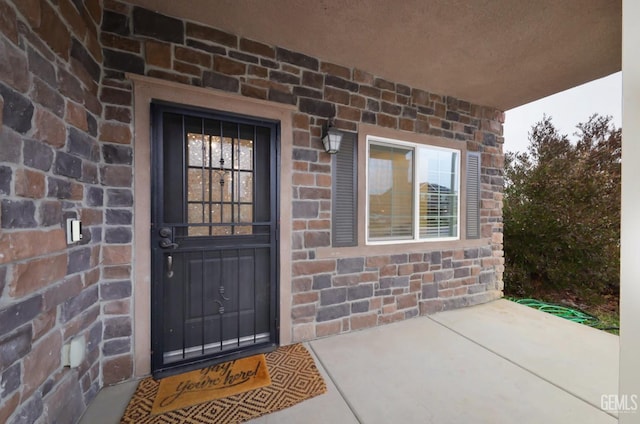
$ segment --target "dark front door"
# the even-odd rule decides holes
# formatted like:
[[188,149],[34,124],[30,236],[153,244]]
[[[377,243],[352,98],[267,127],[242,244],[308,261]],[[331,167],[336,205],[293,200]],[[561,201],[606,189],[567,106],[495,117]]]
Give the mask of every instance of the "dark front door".
[[156,376],[273,349],[277,342],[277,245],[276,234],[277,212],[277,180],[276,127],[274,123],[156,104],[152,106],[153,124],[152,218],[151,233],[152,255],[152,370]]

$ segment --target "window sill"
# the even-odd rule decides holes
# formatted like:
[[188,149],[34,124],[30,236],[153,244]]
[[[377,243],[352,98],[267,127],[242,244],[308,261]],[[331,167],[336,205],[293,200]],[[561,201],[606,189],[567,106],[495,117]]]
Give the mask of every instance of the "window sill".
[[402,253],[413,253],[429,251],[448,250],[452,249],[469,248],[485,246],[491,244],[491,238],[479,238],[481,239],[420,242],[406,242],[378,244],[366,244],[362,243],[357,246],[349,247],[324,247],[316,249],[316,259],[345,258],[349,257],[364,256],[392,255]]
[[461,240],[457,237],[449,237],[445,238],[420,239],[407,239],[385,240],[370,240],[366,242],[366,246],[389,245],[400,245],[404,244],[408,245],[415,244],[435,244],[444,242],[457,241]]

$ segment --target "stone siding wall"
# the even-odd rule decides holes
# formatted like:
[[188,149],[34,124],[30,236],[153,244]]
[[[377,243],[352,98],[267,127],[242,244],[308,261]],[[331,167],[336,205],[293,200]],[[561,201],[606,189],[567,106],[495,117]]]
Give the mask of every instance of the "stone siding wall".
[[[110,131],[125,135],[123,143],[130,143],[131,87],[125,77],[126,71],[296,106],[298,111],[294,114],[293,185],[292,290],[293,341],[299,341],[408,318],[416,315],[483,302],[501,296],[503,271],[501,210],[503,177],[502,130],[503,112],[447,96],[428,92],[384,79],[363,70],[351,68],[198,24],[160,15],[153,12],[114,1],[106,1],[102,37],[105,61],[105,79],[101,99],[111,114]],[[436,243],[420,244],[422,251],[383,256],[373,255],[334,259],[317,259],[317,249],[331,246],[331,157],[323,151],[320,139],[322,128],[332,116],[338,128],[357,133],[360,123],[435,136],[450,141],[450,147],[482,152],[482,186],[481,233],[487,245],[472,248],[444,249]]]
[[[99,28],[102,18],[102,6],[99,0],[76,1],[0,0],[0,355],[0,422],[75,422],[101,387],[101,349],[107,349],[114,325],[100,319],[114,294],[109,284],[99,284],[110,263],[109,231],[105,231],[105,177],[105,151],[97,139],[103,108],[99,100],[102,54],[99,38]],[[87,343],[86,358],[77,369],[63,368],[61,361],[62,346],[75,337],[84,337]],[[83,242],[67,247],[64,226],[67,217],[80,217],[85,225]],[[128,273],[122,273],[121,278],[128,280]]]
[[446,250],[431,249],[424,252],[406,253],[316,261],[300,261],[293,264],[293,286],[294,290],[292,311],[294,340],[299,341],[312,339],[393,322],[417,316],[486,302],[500,297],[502,286],[495,269],[502,265],[502,258],[489,246],[480,248],[473,248]]
[[[0,422],[74,422],[101,386],[132,378],[133,372],[132,320],[133,126],[132,85],[124,73],[134,73],[295,106],[292,158],[293,170],[292,239],[280,241],[292,246],[291,275],[281,276],[292,285],[293,340],[301,341],[499,298],[502,287],[502,112],[444,95],[419,90],[343,64],[337,64],[195,23],[168,17],[117,0],[0,0],[0,195]],[[334,259],[320,258],[319,251],[331,247],[331,157],[323,151],[320,138],[323,125],[334,115],[336,127],[356,133],[362,123],[443,138],[453,147],[482,152],[482,243],[453,249],[426,242],[390,255],[369,254],[366,248],[356,255]],[[87,358],[77,370],[60,366],[61,346],[77,335],[87,337]],[[82,217],[84,240],[78,245],[66,246],[63,221],[68,217]]]

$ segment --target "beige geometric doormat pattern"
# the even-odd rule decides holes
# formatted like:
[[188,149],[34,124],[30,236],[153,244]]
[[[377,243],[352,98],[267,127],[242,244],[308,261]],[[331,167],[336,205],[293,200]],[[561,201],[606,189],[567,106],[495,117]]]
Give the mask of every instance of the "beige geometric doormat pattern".
[[297,344],[279,348],[264,355],[271,381],[270,385],[219,399],[171,411],[157,415],[152,415],[151,411],[160,383],[150,377],[141,381],[121,420],[121,424],[175,424],[240,423],[263,415],[281,410],[326,392],[326,385],[315,364],[314,360],[304,346]]

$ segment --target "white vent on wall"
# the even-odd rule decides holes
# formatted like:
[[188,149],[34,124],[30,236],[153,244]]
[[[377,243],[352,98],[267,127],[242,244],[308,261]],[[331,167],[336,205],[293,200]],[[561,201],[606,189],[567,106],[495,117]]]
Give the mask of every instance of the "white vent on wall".
[[67,344],[63,345],[62,352],[62,365],[67,366],[71,368],[75,368],[79,366],[85,358],[86,344],[84,336],[74,338]]

